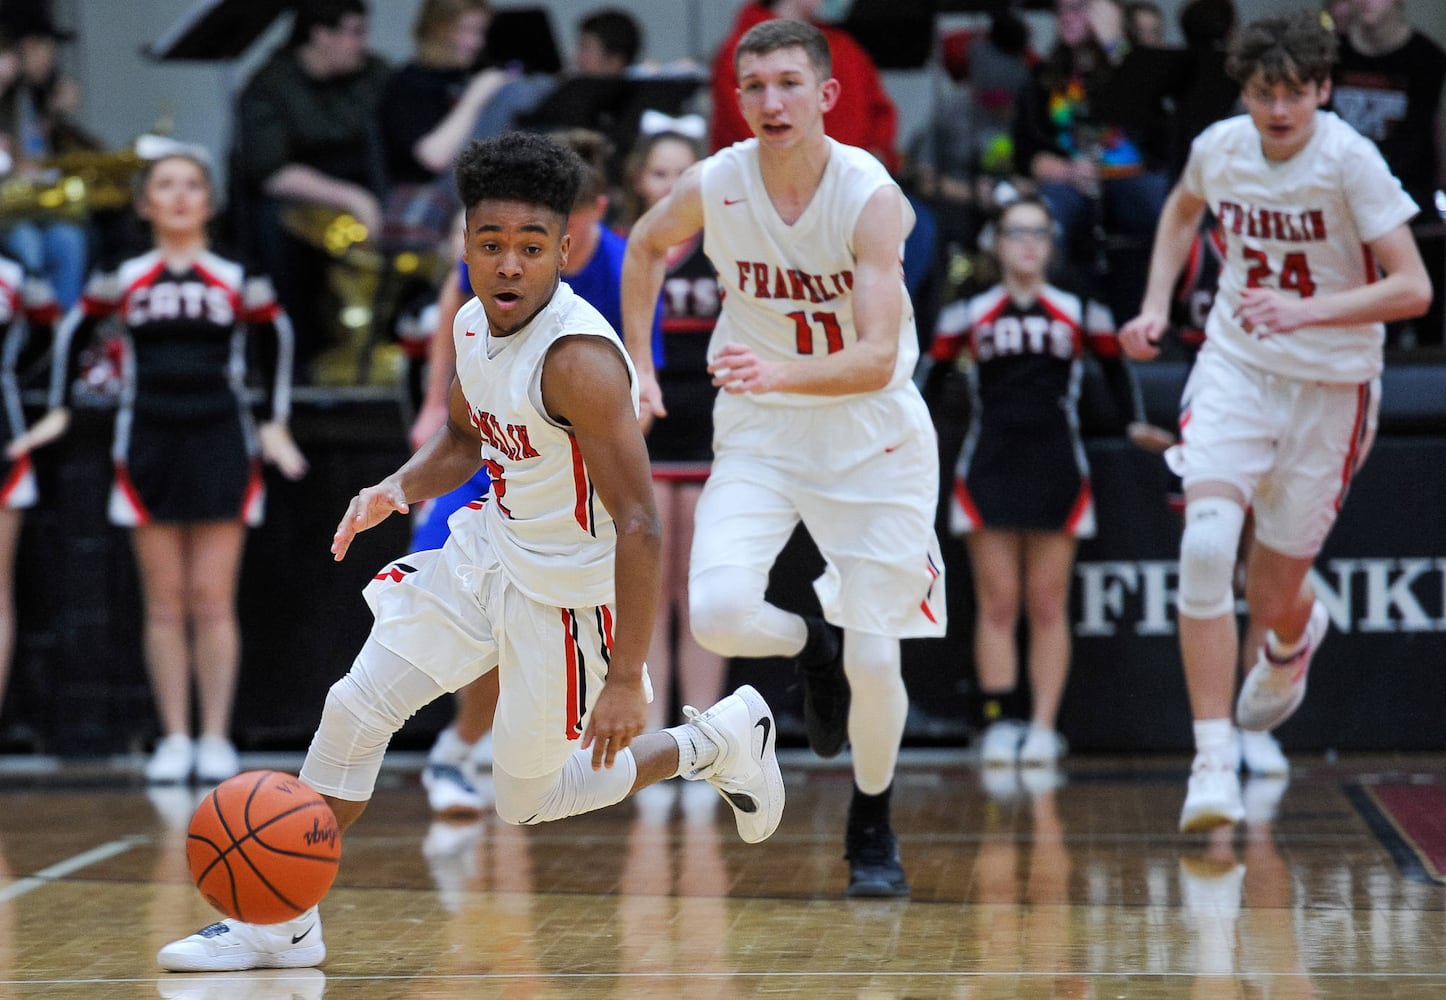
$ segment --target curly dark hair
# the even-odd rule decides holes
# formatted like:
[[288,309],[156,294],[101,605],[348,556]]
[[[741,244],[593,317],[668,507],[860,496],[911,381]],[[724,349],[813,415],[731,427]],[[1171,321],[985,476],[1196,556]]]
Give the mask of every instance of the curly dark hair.
[[470,143],[458,157],[454,172],[458,195],[468,212],[481,200],[507,200],[542,206],[566,219],[576,202],[586,167],[582,161],[568,146],[549,136],[535,132],[509,131],[489,139]]
[[1289,14],[1263,18],[1246,24],[1230,46],[1226,69],[1231,78],[1243,86],[1258,71],[1262,72],[1267,83],[1293,82],[1322,84],[1329,79],[1337,57],[1337,37],[1322,24],[1318,10],[1300,10]]

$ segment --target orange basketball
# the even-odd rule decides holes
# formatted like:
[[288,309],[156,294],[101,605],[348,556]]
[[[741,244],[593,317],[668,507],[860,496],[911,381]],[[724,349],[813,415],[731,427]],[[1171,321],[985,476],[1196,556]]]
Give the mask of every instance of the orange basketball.
[[258,924],[278,923],[295,917],[320,901],[336,877],[341,850],[340,832],[334,814],[319,794],[291,775],[273,771],[249,771],[222,782],[197,807],[189,827],[186,852],[192,880],[203,896],[219,911],[232,918]]

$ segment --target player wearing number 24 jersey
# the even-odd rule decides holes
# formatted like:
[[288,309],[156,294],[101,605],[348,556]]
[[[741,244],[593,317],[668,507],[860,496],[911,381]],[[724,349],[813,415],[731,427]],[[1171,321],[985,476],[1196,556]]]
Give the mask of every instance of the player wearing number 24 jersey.
[[[1384,322],[1422,314],[1430,302],[1431,284],[1407,224],[1417,209],[1372,144],[1323,107],[1329,99],[1337,42],[1312,10],[1252,21],[1233,40],[1226,69],[1240,85],[1246,115],[1219,122],[1196,138],[1184,174],[1162,209],[1141,313],[1121,329],[1120,344],[1133,359],[1149,359],[1166,324],[1171,290],[1183,268],[1205,208],[1213,211],[1224,248],[1220,286],[1206,322],[1206,340],[1181,397],[1180,441],[1165,456],[1184,483],[1186,504],[1177,595],[1180,642],[1191,706],[1196,754],[1180,820],[1182,832],[1198,832],[1241,820],[1244,811],[1235,764],[1235,729],[1272,730],[1292,714],[1304,698],[1308,666],[1329,629],[1328,610],[1316,598],[1306,576],[1371,445],[1379,401]],[[1245,590],[1251,619],[1268,632],[1231,712],[1238,638],[1233,584],[1235,555],[1248,507],[1255,517]]]

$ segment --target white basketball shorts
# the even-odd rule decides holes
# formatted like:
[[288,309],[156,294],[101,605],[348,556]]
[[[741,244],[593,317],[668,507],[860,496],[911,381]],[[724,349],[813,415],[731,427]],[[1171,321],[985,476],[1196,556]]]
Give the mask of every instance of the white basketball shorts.
[[1355,385],[1306,381],[1269,373],[1229,358],[1208,344],[1199,354],[1182,396],[1179,443],[1166,453],[1171,469],[1181,476],[1186,489],[1205,482],[1221,482],[1239,487],[1255,514],[1255,538],[1270,548],[1290,557],[1311,558],[1319,552],[1339,512],[1352,478],[1368,454],[1376,432],[1380,395],[1379,380]]
[[935,430],[925,404],[912,383],[882,393],[845,397],[833,404],[814,407],[776,407],[720,392],[715,409],[714,464],[696,509],[690,578],[719,565],[769,569],[801,519],[828,563],[824,575],[814,584],[826,619],[841,627],[894,638],[942,636],[947,626],[944,569],[934,528],[939,499],[938,453]]

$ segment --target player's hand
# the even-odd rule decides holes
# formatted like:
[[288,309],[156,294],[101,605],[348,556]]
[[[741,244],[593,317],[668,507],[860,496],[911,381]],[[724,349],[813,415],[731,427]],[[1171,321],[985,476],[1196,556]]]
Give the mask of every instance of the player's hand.
[[1283,294],[1273,289],[1256,287],[1243,289],[1235,315],[1245,332],[1262,339],[1275,334],[1291,333],[1305,324],[1303,300],[1297,297]]
[[293,439],[286,425],[276,422],[268,422],[261,425],[258,431],[260,449],[263,459],[276,465],[286,479],[295,481],[303,477],[308,470],[309,465]]
[[592,748],[592,770],[612,767],[619,752],[629,746],[632,740],[643,733],[646,722],[646,700],[641,684],[629,685],[609,681],[604,686],[590,712],[581,745],[582,749]]
[[70,416],[68,408],[58,407],[50,410],[28,430],[11,441],[6,448],[6,456],[13,461],[35,449],[43,446],[63,435],[68,428]]
[[394,512],[404,514],[409,513],[409,506],[399,484],[390,478],[372,486],[366,487],[351,500],[344,516],[338,526],[330,549],[335,561],[341,561],[345,556],[355,536],[383,521]]
[[1118,339],[1121,347],[1130,359],[1140,361],[1150,360],[1159,355],[1158,344],[1168,326],[1167,318],[1161,313],[1142,312],[1119,330]]
[[1135,421],[1127,424],[1126,433],[1131,443],[1143,450],[1154,453],[1162,453],[1176,443],[1176,436],[1164,428],[1142,421]]
[[712,385],[732,394],[759,393],[774,391],[777,385],[772,365],[759,359],[751,348],[742,344],[730,343],[723,346],[708,367],[709,373],[713,375]]
[[638,374],[639,394],[639,422],[643,433],[647,433],[656,418],[667,417],[667,412],[663,402],[661,389],[654,371]]

